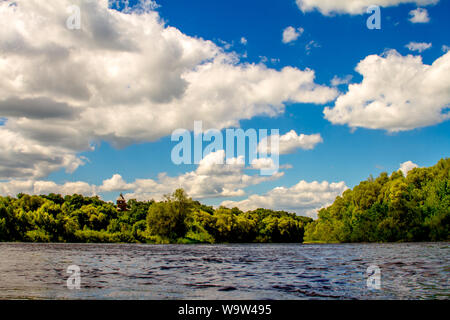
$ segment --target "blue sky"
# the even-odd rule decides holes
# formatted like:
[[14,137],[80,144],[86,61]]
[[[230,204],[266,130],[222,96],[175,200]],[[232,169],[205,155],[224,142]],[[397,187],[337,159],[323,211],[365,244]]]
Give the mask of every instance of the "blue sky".
[[[210,40],[227,54],[236,54],[239,58],[236,65],[256,64],[282,73],[284,67],[293,67],[301,70],[310,69],[315,72],[315,84],[338,90],[344,97],[349,91],[349,84],[361,84],[365,76],[354,70],[358,64],[372,54],[387,60],[389,50],[396,50],[400,61],[409,55],[422,58],[423,65],[429,65],[446,54],[446,46],[450,46],[449,1],[439,1],[434,5],[421,6],[428,12],[429,21],[418,23],[410,22],[411,11],[417,9],[419,1],[381,8],[381,30],[370,30],[366,27],[367,13],[355,14],[338,11],[325,16],[319,0],[315,10],[302,10],[294,0],[282,1],[211,1],[174,1],[158,0],[158,7],[152,9],[164,22],[164,27],[174,27],[188,37]],[[199,197],[203,203],[218,205],[225,201],[248,208],[254,205],[268,203],[279,209],[286,209],[309,215],[312,209],[324,205],[342,189],[336,188],[321,200],[311,206],[299,203],[297,207],[275,202],[270,191],[278,187],[289,189],[304,180],[310,184],[314,181],[332,183],[344,182],[347,187],[352,188],[370,175],[378,176],[383,171],[391,172],[399,169],[401,164],[410,161],[419,166],[430,166],[448,155],[450,148],[450,126],[445,117],[449,104],[448,95],[450,76],[439,69],[446,68],[445,63],[435,71],[443,77],[436,82],[445,85],[435,96],[445,92],[437,103],[430,97],[430,104],[440,105],[439,119],[420,125],[418,120],[402,130],[390,130],[389,124],[377,123],[377,129],[363,124],[353,128],[351,124],[328,119],[324,115],[324,107],[332,109],[336,106],[336,97],[324,103],[299,103],[295,101],[283,101],[284,109],[273,117],[258,113],[247,119],[238,119],[242,129],[256,128],[279,129],[282,136],[293,129],[299,135],[321,134],[323,141],[310,150],[298,148],[292,153],[280,156],[280,165],[291,165],[291,169],[283,169],[284,175],[276,179],[244,186],[245,193],[230,198],[219,192],[214,196]],[[74,156],[86,160],[70,173],[65,166],[56,167],[33,180],[52,181],[59,185],[69,182],[83,182],[98,186],[117,173],[127,184],[139,179],[157,180],[159,174],[165,172],[168,176],[176,177],[196,170],[196,165],[174,165],[169,155],[176,143],[170,141],[170,135],[165,133],[158,136],[126,143],[117,148],[114,142],[99,135],[89,138],[89,143],[96,145],[94,151],[77,146]],[[297,39],[288,43],[282,42],[283,32],[287,27],[303,30]],[[415,102],[413,93],[405,98],[418,109],[411,112],[411,118],[427,110],[422,98]],[[97,191],[105,200],[113,200],[121,192],[134,192],[112,187],[110,191]],[[421,52],[409,50],[406,46],[411,43],[430,43],[431,47]],[[0,114],[0,125],[14,131],[12,116]],[[25,175],[18,177],[3,175],[2,182],[31,180]],[[351,79],[348,82],[334,87],[332,81],[335,77]],[[299,193],[299,197],[312,197],[325,191],[312,188],[307,196]],[[268,198],[259,202],[246,200],[254,194]],[[398,95],[408,95],[408,80],[400,79],[405,82],[406,89],[398,89]],[[110,9],[123,10],[123,5],[110,5]],[[437,87],[430,84],[426,92],[432,92]],[[381,82],[390,88],[388,77]],[[253,175],[255,171],[245,170],[241,173]],[[395,101],[388,101],[391,105],[395,108]],[[383,88],[370,88],[381,92]],[[196,120],[204,120],[200,114]],[[366,119],[360,123],[372,123]],[[130,1],[131,8],[136,2]],[[148,122],[149,128],[155,124]]]

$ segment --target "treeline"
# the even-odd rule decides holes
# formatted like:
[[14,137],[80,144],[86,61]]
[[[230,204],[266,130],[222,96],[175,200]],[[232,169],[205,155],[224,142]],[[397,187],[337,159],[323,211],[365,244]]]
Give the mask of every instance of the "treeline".
[[450,159],[446,159],[429,168],[415,168],[405,177],[400,170],[391,174],[383,173],[376,179],[372,178],[362,182],[352,190],[347,190],[328,208],[320,210],[317,221],[290,213],[265,209],[244,212],[236,208],[230,209],[222,207],[216,209],[189,198],[181,188],[160,202],[151,201],[145,202],[129,200],[127,211],[118,211],[114,204],[103,201],[97,197],[84,197],[80,195],[63,196],[55,194],[36,196],[20,194],[16,197],[0,197],[0,241],[122,243],[256,243],[347,242],[443,241],[449,240],[450,204],[450,184],[449,179]]
[[439,161],[435,166],[428,168],[417,168],[410,171],[405,178],[401,171],[395,172],[389,177],[387,173],[383,173],[376,179],[371,178],[362,182],[352,190],[347,190],[329,207],[318,212],[319,219],[308,225],[305,232],[305,242],[386,242],[409,241],[441,241],[450,240],[449,230],[450,220],[450,183],[449,179],[450,159],[446,158]]
[[117,243],[242,243],[259,242],[263,243],[302,242],[305,226],[313,220],[286,212],[261,209],[242,213],[238,208],[229,209],[222,207],[215,209],[188,198],[183,189],[178,189],[171,195],[166,196],[164,201],[158,202],[153,201],[145,202],[129,200],[127,211],[118,211],[114,204],[103,201],[97,197],[84,197],[80,195],[63,196],[55,194],[36,196],[20,194],[16,197],[0,197],[0,241],[47,242]]

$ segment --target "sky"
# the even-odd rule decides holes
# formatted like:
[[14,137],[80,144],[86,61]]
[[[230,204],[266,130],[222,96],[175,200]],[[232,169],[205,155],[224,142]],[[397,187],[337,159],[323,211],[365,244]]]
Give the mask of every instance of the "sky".
[[[427,167],[448,156],[450,148],[450,52],[449,20],[450,0],[379,0],[379,28],[368,28],[367,20],[375,13],[366,9],[377,1],[368,0],[200,1],[118,1],[60,0],[49,3],[35,0],[0,1],[0,191],[0,195],[61,193],[70,194],[97,195],[110,202],[120,194],[140,200],[160,199],[181,186],[195,199],[209,205],[233,207],[249,210],[264,207],[315,217],[318,209],[331,204],[338,195],[369,177],[401,169],[405,174],[414,167]],[[175,164],[170,156],[177,143],[170,138],[176,129],[193,130],[195,121],[202,121],[204,129],[228,130],[233,128],[279,130],[280,150],[278,173],[268,176],[262,175],[257,163],[218,164],[228,156],[224,150],[213,150],[197,164]]]

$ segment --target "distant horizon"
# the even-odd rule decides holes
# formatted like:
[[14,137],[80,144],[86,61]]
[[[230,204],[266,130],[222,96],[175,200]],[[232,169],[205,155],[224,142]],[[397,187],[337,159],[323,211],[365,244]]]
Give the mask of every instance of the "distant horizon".
[[[208,205],[217,211],[220,207],[224,207],[229,209],[236,208],[245,212],[254,211],[259,209],[284,212],[295,214],[300,217],[312,218],[317,221],[317,215],[311,216],[292,211],[281,209],[279,210],[268,207],[256,207],[248,209],[241,209],[238,205],[234,206],[227,206],[225,202],[219,205]],[[131,200],[134,200],[138,202],[163,202],[167,200],[165,196],[170,196],[172,192],[165,194],[162,198],[158,199],[146,199],[142,200],[135,198],[125,197],[121,191],[115,200],[109,200],[103,199],[100,194],[94,194],[89,196],[94,197],[98,197],[102,201],[112,204],[116,207],[119,207],[117,202],[122,195],[127,203]],[[409,172],[414,169],[419,167],[413,166],[415,165],[409,162],[402,164],[398,171],[394,171],[389,174],[389,172],[383,172],[379,174],[386,173],[390,178],[394,172],[401,172],[404,177],[406,178]],[[35,195],[38,196],[48,196],[52,194],[58,195],[64,198],[66,196],[73,196],[78,195],[82,196],[84,195],[75,193],[71,194],[66,194],[55,192],[51,192],[46,194],[34,194],[20,193],[16,195],[8,195],[15,198],[20,194],[23,194],[31,196]],[[375,179],[380,176],[375,177],[371,175],[368,177],[360,181],[359,185],[365,181],[369,180],[371,178]],[[201,200],[192,199],[193,201],[197,201],[203,204]],[[317,212],[324,208],[329,206],[324,206],[323,208],[319,208]],[[443,158],[441,160],[447,160],[450,158]],[[345,190],[351,190],[354,188],[348,188]],[[342,196],[342,194],[339,194],[335,197]],[[334,199],[333,201],[330,205],[334,203]],[[189,197],[189,194],[186,195]]]

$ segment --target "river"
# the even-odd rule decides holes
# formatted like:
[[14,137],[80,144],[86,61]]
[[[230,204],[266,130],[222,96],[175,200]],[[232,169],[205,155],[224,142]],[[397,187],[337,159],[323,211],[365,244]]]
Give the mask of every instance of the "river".
[[[0,299],[203,299],[402,299],[450,299],[450,243],[343,244],[241,244],[219,245],[151,245],[129,244],[42,244],[0,243]],[[68,289],[67,280],[71,275],[67,270],[72,264],[80,268],[80,289]],[[380,270],[378,283],[376,274],[366,272],[371,265],[371,270]],[[368,276],[373,280],[367,285]],[[77,282],[69,282],[73,286]]]

